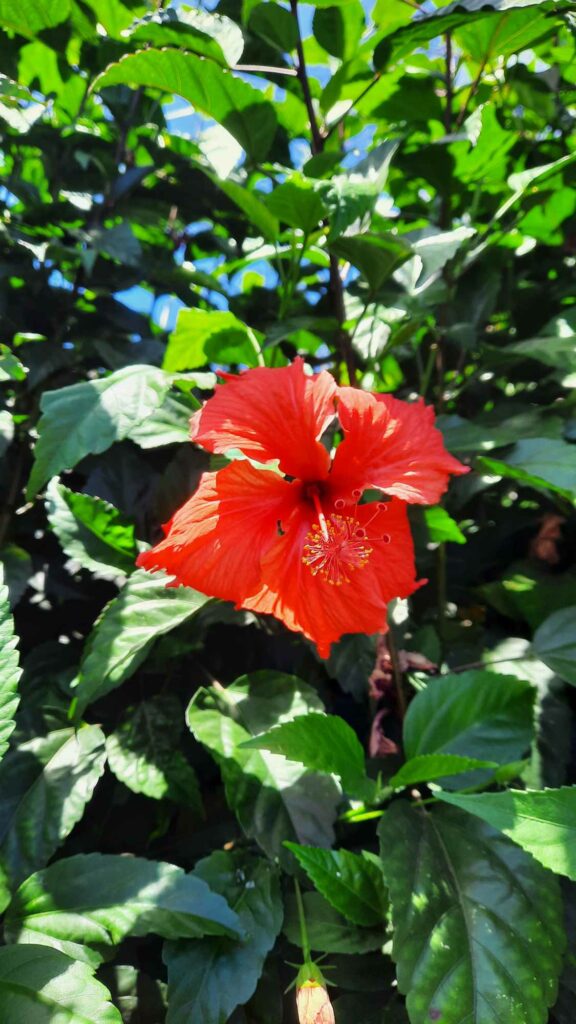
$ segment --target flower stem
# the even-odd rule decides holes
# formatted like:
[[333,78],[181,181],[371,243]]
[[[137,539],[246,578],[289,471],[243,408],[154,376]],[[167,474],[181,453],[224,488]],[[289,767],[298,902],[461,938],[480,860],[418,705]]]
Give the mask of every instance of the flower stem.
[[311,954],[308,934],[302,896],[298,880],[295,877],[294,881],[296,901],[297,906],[300,930],[303,958],[305,963],[311,962]]

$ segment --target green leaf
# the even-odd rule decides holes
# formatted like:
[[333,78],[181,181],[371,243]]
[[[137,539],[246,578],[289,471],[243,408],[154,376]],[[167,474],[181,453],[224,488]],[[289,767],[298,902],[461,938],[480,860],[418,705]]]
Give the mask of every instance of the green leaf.
[[108,948],[119,945],[127,936],[143,936],[151,932],[168,939],[195,938],[205,935],[225,935],[236,939],[244,937],[244,929],[239,919],[219,894],[211,891],[206,883],[171,864],[132,857],[91,853],[63,859],[26,879],[15,894],[6,915],[5,925],[7,941],[17,943],[39,943],[51,946],[74,958],[98,966]]
[[187,396],[169,394],[159,408],[148,418],[131,431],[130,439],[140,447],[146,450],[177,443],[182,444],[188,443],[190,439],[190,417],[197,408],[197,404]]
[[296,20],[290,11],[275,2],[256,3],[251,9],[248,24],[250,30],[283,53],[296,49],[298,34]]
[[267,198],[266,203],[267,207],[279,221],[292,227],[301,229],[306,236],[318,229],[325,215],[325,209],[314,183],[298,174],[294,174],[288,180],[277,186]]
[[336,679],[344,691],[351,694],[358,700],[364,700],[368,690],[368,680],[375,666],[376,654],[376,639],[362,634],[346,634],[336,643],[332,645],[329,658],[325,662],[326,670],[330,676]]
[[[161,406],[149,417],[131,430],[130,439],[142,449],[151,449],[171,444],[187,444],[190,440],[190,417],[199,407],[199,403],[193,394],[180,394],[171,392],[167,396]],[[210,386],[214,386],[216,382],[215,375],[197,373],[196,378],[211,378],[212,382]],[[207,385],[202,381],[198,380],[197,386],[204,389]]]
[[49,482],[46,493],[47,517],[65,553],[82,568],[87,569],[104,577],[115,578],[128,574],[133,570],[138,551],[133,525],[114,506],[99,498],[72,491],[54,478]]
[[137,365],[123,368],[105,378],[87,381],[44,393],[41,400],[42,415],[38,424],[38,438],[34,450],[34,463],[27,489],[27,497],[31,499],[49,478],[73,467],[88,454],[98,454],[106,450],[115,442],[130,436],[131,430],[152,414],[162,403],[169,390],[170,378],[161,370],[154,367]]
[[341,717],[315,712],[278,725],[271,730],[244,743],[243,747],[270,751],[302,764],[308,769],[340,776],[344,789],[351,794],[367,797],[374,792],[374,784],[366,776],[364,751],[355,733]]
[[[498,209],[494,215],[494,221],[501,219],[508,210],[521,198],[528,192],[538,191],[540,185],[548,178],[553,176],[576,159],[576,152],[572,152],[552,162],[525,170],[511,175],[508,180],[508,185],[514,190],[513,195],[506,200]],[[538,183],[534,188],[534,182]]]
[[253,995],[267,956],[274,944],[281,927],[283,914],[278,874],[273,865],[241,852],[232,853],[216,851],[196,865],[192,876],[207,883],[213,892],[220,893],[238,916],[247,937],[242,944],[219,938],[208,938],[189,942],[167,943],[164,956],[168,971],[168,1008],[167,1024],[189,1024],[192,1020],[208,1024],[224,1024],[237,1006],[243,1004]]
[[7,410],[0,410],[0,459],[2,459],[10,446],[14,438],[15,430],[14,419],[11,413]]
[[466,538],[459,528],[457,524],[442,506],[436,506],[432,508],[424,508],[423,513],[424,519],[429,533],[430,539],[433,543],[453,542],[460,544],[466,543]]
[[91,968],[86,964],[76,962],[58,951],[39,945],[21,945],[0,948],[0,1000],[3,1010],[3,1024],[54,1024],[58,1022],[74,1024],[123,1024],[120,1012],[112,1005],[110,993],[100,982],[93,978]]
[[133,792],[140,793],[157,800],[167,798],[200,812],[202,806],[197,777],[195,772],[178,746],[178,741],[184,725],[184,717],[180,703],[177,698],[169,694],[160,694],[127,709],[120,724],[113,734],[106,738],[106,747],[109,767],[116,777]]
[[261,201],[243,185],[231,180],[222,180],[212,175],[208,175],[221,191],[244,212],[249,221],[258,229],[266,240],[275,244],[280,232],[278,221],[268,209],[265,204]]
[[562,678],[573,685],[576,685],[576,605],[556,611],[548,617],[535,632],[533,640],[533,649],[538,658]]
[[24,743],[6,755],[0,767],[0,876],[0,906],[5,907],[9,901],[11,889],[16,888],[24,878],[43,867],[81,818],[105,766],[104,735],[97,725],[86,725],[77,730],[63,729]]
[[212,363],[258,365],[259,346],[253,331],[230,312],[218,311],[209,312],[194,308],[180,310],[175,330],[170,335],[164,359],[164,369],[171,372],[193,369]]
[[32,573],[32,561],[29,554],[20,546],[13,544],[3,546],[0,556],[0,563],[3,569],[5,584],[8,589],[10,607],[15,607],[26,590]]
[[573,334],[567,337],[540,336],[507,345],[504,350],[496,349],[497,353],[505,357],[510,356],[525,359],[534,359],[546,365],[567,373],[576,372],[576,338]]
[[510,838],[551,871],[576,879],[576,789],[571,786],[559,789],[546,789],[542,791],[509,790],[505,792],[473,795],[455,794],[439,794],[440,798],[481,819]]
[[[494,448],[501,447],[514,443],[519,433],[523,433],[526,429],[526,417],[522,417],[521,422],[516,422],[518,417],[508,417],[503,424],[496,426],[489,426],[481,422],[466,420],[456,414],[437,416],[436,425],[442,432],[446,445],[451,452],[455,453],[488,451]],[[542,430],[542,420],[533,413],[530,418],[533,427]]]
[[215,13],[180,5],[176,8],[160,9],[143,17],[130,32],[130,41],[135,44],[149,43],[156,47],[173,46],[191,51],[224,65],[237,63],[245,46],[241,30],[231,19]]
[[[560,0],[455,0],[455,2],[437,10],[429,16],[415,19],[409,24],[401,27],[377,45],[374,54],[374,66],[380,70],[392,58],[397,60],[413,52],[437,36],[464,26],[467,27],[479,19],[489,18],[497,20],[504,12],[537,6],[540,12],[546,13],[553,12],[561,13],[570,6]],[[534,17],[532,12],[526,11],[527,16]]]
[[16,32],[28,38],[32,38],[44,30],[58,25],[68,17],[70,10],[70,0],[23,0],[16,5],[10,0],[0,0],[0,27]]
[[86,706],[122,684],[136,669],[146,657],[155,640],[195,614],[210,599],[187,587],[166,587],[166,577],[151,574],[139,569],[129,577],[119,595],[107,605],[89,637],[77,679],[76,713],[80,715]]
[[519,759],[529,749],[533,735],[533,708],[535,696],[535,689],[526,681],[481,670],[470,670],[433,679],[418,693],[410,704],[404,723],[404,747],[408,759],[423,754],[446,753],[492,761],[503,764]]
[[403,240],[411,244],[413,255],[395,277],[405,288],[409,295],[419,296],[441,278],[442,270],[455,256],[463,244],[476,233],[473,228],[463,226],[444,232],[428,228],[411,233]]
[[359,855],[346,850],[327,850],[288,842],[286,844],[317,889],[339,913],[354,923],[365,927],[381,925],[386,919],[387,900],[381,867],[373,855],[366,853]]
[[5,344],[0,344],[0,383],[9,380],[23,381],[26,377],[27,371],[22,363]]
[[365,21],[363,7],[357,0],[350,0],[346,4],[330,7],[321,7],[316,10],[313,21],[313,29],[315,37],[323,48],[329,53],[341,60],[349,60],[356,56],[359,42],[365,27]]
[[[322,953],[360,954],[381,948],[385,938],[383,928],[366,928],[356,926],[335,910],[319,892],[304,892],[302,896],[309,940],[312,951]],[[286,936],[293,945],[301,948],[301,934],[298,913],[295,899],[290,896],[286,902],[286,915],[283,929]]]
[[282,843],[286,840],[330,846],[334,839],[333,826],[339,793],[334,781],[308,772],[302,765],[266,751],[246,749],[245,744],[251,737],[269,728],[276,722],[288,721],[307,714],[311,709],[320,710],[322,706],[315,691],[297,678],[275,672],[258,672],[241,678],[225,689],[199,690],[187,709],[187,722],[195,738],[210,751],[220,766],[228,803],[236,815],[245,833],[256,840],[269,857],[287,857]]
[[85,0],[85,5],[92,9],[100,22],[106,30],[107,34],[116,38],[122,37],[123,30],[126,30],[131,24],[135,13],[118,0]]
[[150,49],[123,57],[118,63],[112,64],[97,78],[94,87],[99,90],[114,85],[124,84],[133,87],[153,88],[183,97],[198,110],[224,126],[254,161],[262,161],[267,155],[276,131],[276,117],[273,105],[255,88],[214,63],[189,53],[182,53],[171,49],[163,50]]
[[399,789],[425,782],[428,782],[485,768],[498,768],[497,762],[491,761],[486,761],[453,754],[421,754],[409,760],[387,781],[386,785],[395,789]]
[[553,612],[561,610],[571,605],[576,595],[576,576],[572,573],[553,575],[547,575],[527,565],[525,571],[512,571],[499,581],[483,585],[479,590],[483,597],[500,612],[516,620],[525,620],[533,629],[537,629]]
[[330,226],[329,240],[336,239],[357,221],[362,221],[371,214],[386,184],[391,162],[399,146],[399,139],[391,139],[376,146],[351,169],[342,174],[334,175],[331,179],[318,181],[316,185],[329,212]]
[[512,478],[526,485],[553,491],[562,495],[572,501],[576,499],[576,447],[561,440],[543,437],[539,438],[524,438],[517,443],[511,453],[501,460],[497,460],[484,456],[478,457],[481,464],[489,473]]
[[333,253],[339,257],[348,261],[358,268],[368,283],[372,293],[376,292],[392,274],[399,267],[409,259],[412,254],[411,250],[404,242],[392,235],[383,234],[379,235],[363,234],[361,235],[350,235],[337,239],[331,243],[330,248]]
[[114,260],[130,266],[138,266],[142,256],[142,248],[129,223],[125,221],[110,228],[97,228],[90,231],[87,235],[89,248],[86,253],[90,257],[87,269],[91,273],[93,261],[93,254],[102,253],[109,256]]
[[0,760],[4,755],[9,745],[8,741],[15,727],[14,716],[19,703],[17,688],[21,673],[17,644],[18,640],[14,632],[14,625],[10,609],[8,588],[4,583],[4,568],[0,561]]
[[426,1024],[435,1019],[447,1024],[492,1024],[497,1021],[519,1024],[546,1024],[548,1007],[554,1002],[565,940],[558,882],[515,845],[486,825],[452,808],[434,808],[431,814],[398,801],[386,812],[380,827],[381,851],[385,877],[389,887],[394,929],[393,956],[398,965],[398,989],[407,995],[407,1008],[411,1024]]

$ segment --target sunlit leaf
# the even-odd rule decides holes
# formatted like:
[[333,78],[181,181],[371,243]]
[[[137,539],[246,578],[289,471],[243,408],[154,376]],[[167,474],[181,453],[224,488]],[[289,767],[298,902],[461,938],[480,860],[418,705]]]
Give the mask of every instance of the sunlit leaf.
[[97,79],[94,87],[100,90],[111,85],[125,84],[135,87],[141,86],[181,96],[200,111],[222,124],[255,161],[266,157],[276,130],[276,117],[273,106],[256,89],[211,61],[177,51],[150,49],[126,56],[117,63],[110,65]]

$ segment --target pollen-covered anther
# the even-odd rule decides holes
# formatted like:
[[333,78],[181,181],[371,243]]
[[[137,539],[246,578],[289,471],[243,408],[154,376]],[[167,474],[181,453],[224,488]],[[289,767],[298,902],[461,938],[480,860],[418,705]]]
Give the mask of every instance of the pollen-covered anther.
[[323,525],[315,524],[306,536],[303,551],[302,561],[315,577],[318,573],[329,584],[339,586],[350,581],[350,573],[366,565],[373,550],[367,541],[365,531],[354,517],[334,514],[325,518]]

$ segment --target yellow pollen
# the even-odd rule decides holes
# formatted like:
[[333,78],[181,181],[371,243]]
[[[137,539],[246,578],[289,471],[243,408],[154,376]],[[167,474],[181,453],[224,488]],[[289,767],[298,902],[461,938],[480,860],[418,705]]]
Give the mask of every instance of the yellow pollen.
[[365,566],[373,550],[367,541],[365,532],[356,518],[334,514],[324,518],[322,524],[316,523],[306,536],[303,551],[302,561],[315,577],[318,573],[329,584],[339,586],[350,581],[350,573]]

